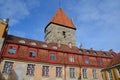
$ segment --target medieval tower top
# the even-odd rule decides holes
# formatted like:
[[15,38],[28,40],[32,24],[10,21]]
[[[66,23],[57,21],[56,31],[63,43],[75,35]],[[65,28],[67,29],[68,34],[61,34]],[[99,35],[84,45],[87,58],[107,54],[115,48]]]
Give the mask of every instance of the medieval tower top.
[[47,42],[51,42],[58,43],[58,42],[62,44],[70,45],[75,46],[76,45],[75,34],[76,28],[73,23],[71,19],[67,16],[61,8],[58,8],[57,12],[55,14],[52,18],[47,26],[46,25],[45,32],[45,41]]

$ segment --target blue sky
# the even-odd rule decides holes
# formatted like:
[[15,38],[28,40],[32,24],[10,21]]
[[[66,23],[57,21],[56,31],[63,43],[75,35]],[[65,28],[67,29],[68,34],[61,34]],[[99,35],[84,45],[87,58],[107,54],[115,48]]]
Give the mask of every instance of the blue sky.
[[[75,25],[77,29],[76,34],[76,39],[78,48],[81,43],[82,43],[83,47],[87,49],[94,48],[92,49],[98,50],[102,50],[109,51],[107,50],[112,49],[116,52],[120,52],[120,0],[61,0],[61,5],[62,8],[69,17],[70,18],[72,18]],[[0,18],[8,18],[10,19],[9,26],[9,34],[15,35],[17,36],[24,37],[37,40],[44,41],[44,29],[46,25],[47,25],[49,21],[55,13],[59,6],[59,2],[60,0],[0,0]]]

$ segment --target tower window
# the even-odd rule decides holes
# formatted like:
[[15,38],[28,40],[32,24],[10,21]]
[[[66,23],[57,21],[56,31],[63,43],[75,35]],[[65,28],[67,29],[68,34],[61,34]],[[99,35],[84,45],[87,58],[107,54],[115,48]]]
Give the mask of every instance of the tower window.
[[65,39],[66,37],[66,32],[64,30],[62,33],[64,37]]

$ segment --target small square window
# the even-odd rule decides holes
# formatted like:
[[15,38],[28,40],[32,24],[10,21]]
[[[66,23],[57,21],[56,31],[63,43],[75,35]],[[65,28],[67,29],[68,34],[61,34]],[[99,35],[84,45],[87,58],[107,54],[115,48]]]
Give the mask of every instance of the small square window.
[[100,65],[102,65],[102,60],[100,58],[98,61],[99,66]]
[[9,46],[8,53],[9,54],[15,54],[16,52],[16,47],[14,46]]
[[50,60],[55,60],[55,54],[50,54]]
[[88,58],[84,58],[86,64],[90,63],[89,62],[89,59]]
[[74,62],[74,56],[69,56],[69,60],[70,62]]
[[34,58],[36,57],[36,51],[34,50],[30,50],[29,55],[29,57]]

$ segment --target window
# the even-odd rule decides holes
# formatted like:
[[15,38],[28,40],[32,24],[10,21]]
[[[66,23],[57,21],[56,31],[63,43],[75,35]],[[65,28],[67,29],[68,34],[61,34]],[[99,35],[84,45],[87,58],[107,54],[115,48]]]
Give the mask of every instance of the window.
[[6,73],[11,74],[12,72],[13,62],[11,62],[5,61],[4,67],[2,73]]
[[62,67],[56,67],[56,77],[62,77]]
[[103,56],[107,56],[107,55],[104,51]]
[[70,78],[75,78],[75,68],[70,68]]
[[108,70],[109,80],[113,80],[112,76],[112,72],[110,70],[109,72]]
[[88,54],[90,54],[90,51],[85,52]]
[[97,52],[93,52],[94,55],[97,55]]
[[119,77],[120,75],[120,67],[117,68],[118,72]]
[[97,78],[97,74],[96,69],[94,69],[92,70],[93,76],[93,78]]
[[8,53],[9,54],[15,54],[16,52],[16,47],[14,46],[9,46]]
[[74,56],[69,56],[69,60],[70,62],[74,62]]
[[34,72],[35,70],[34,66],[36,65],[32,64],[28,64],[27,68],[27,72],[26,75],[34,76]]
[[84,59],[86,64],[90,63],[89,62],[89,59],[87,58]]
[[30,50],[29,55],[29,57],[34,58],[36,57],[36,51],[34,50]]
[[112,54],[109,56],[114,57],[114,55]]
[[83,74],[83,78],[87,78],[87,69],[82,69]]
[[66,32],[64,30],[63,33],[64,38],[66,38]]
[[55,54],[50,54],[50,60],[55,60]]
[[49,75],[49,66],[43,66],[42,69],[42,76],[44,76],[48,77]]
[[102,60],[100,60],[102,59],[98,60],[98,64],[101,65],[102,65]]
[[79,50],[80,53],[84,52],[82,51],[84,50]]

